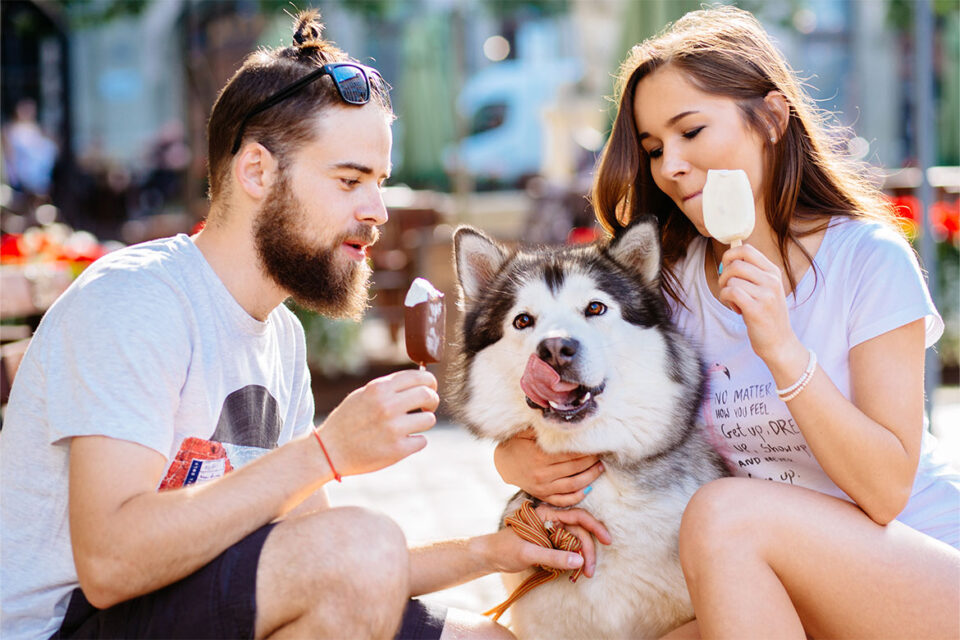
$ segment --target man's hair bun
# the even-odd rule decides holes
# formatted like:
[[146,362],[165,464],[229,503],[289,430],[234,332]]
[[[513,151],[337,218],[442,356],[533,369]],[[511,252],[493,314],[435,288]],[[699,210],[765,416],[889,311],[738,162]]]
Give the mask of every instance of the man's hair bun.
[[343,53],[331,43],[325,40],[322,35],[325,27],[322,21],[320,12],[316,9],[309,9],[300,12],[296,17],[293,38],[294,46],[302,57],[318,57],[324,62],[339,60],[344,57]]
[[294,43],[299,46],[318,46],[323,44],[322,33],[325,27],[321,20],[321,16],[319,11],[315,9],[308,9],[300,12],[296,17],[295,30],[293,37]]

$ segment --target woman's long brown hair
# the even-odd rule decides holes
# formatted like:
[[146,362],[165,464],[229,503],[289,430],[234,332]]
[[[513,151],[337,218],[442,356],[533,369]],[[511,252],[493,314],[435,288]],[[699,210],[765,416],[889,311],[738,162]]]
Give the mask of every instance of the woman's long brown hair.
[[[617,114],[595,178],[591,198],[598,221],[613,234],[639,215],[654,214],[660,223],[663,263],[663,293],[683,305],[674,268],[698,232],[672,200],[655,185],[649,161],[639,142],[634,113],[636,86],[649,74],[668,65],[678,69],[701,91],[731,98],[737,103],[747,125],[762,135],[767,159],[763,190],[768,222],[777,236],[779,250],[792,290],[797,286],[787,258],[790,243],[797,245],[811,265],[814,261],[797,239],[824,229],[832,216],[864,217],[891,221],[893,212],[876,187],[865,178],[862,166],[843,156],[837,146],[845,144],[844,130],[833,124],[829,116],[817,108],[757,20],[746,11],[726,6],[689,13],[658,35],[634,47],[621,66],[616,85]],[[776,118],[763,99],[771,91],[781,91],[790,106],[786,129],[775,143],[770,141],[770,131],[780,130]]]

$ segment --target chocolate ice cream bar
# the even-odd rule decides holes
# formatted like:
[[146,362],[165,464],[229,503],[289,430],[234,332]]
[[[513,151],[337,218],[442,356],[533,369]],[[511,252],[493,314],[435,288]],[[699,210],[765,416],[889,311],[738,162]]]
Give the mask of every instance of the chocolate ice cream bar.
[[404,305],[405,329],[405,339],[408,356],[422,367],[426,364],[439,362],[443,350],[445,326],[445,310],[442,293],[424,278],[416,278],[412,283],[406,296]]

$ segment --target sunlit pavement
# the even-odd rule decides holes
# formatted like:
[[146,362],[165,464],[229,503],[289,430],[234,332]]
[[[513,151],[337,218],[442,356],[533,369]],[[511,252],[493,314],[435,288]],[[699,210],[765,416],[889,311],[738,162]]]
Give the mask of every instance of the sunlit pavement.
[[[494,468],[492,443],[476,440],[458,424],[440,423],[427,434],[428,446],[423,450],[389,468],[373,474],[345,478],[342,484],[331,483],[329,491],[333,505],[359,505],[385,512],[399,524],[412,544],[433,540],[474,535],[494,531],[505,503],[515,490],[500,479]],[[475,611],[483,611],[499,603],[506,595],[498,576],[492,575],[464,585],[433,594],[428,598],[434,602]],[[933,430],[956,466],[960,467],[960,387],[938,389],[935,399]]]
[[[372,508],[387,514],[400,525],[412,545],[433,540],[476,535],[496,531],[500,515],[507,500],[516,490],[501,480],[493,465],[493,444],[477,440],[461,426],[442,422],[427,433],[428,443],[426,448],[391,467],[372,474],[344,478],[342,484],[332,483],[328,484],[331,503],[335,506],[356,505]],[[482,612],[500,603],[506,596],[498,575],[491,575],[467,584],[430,595],[429,600],[450,606]]]

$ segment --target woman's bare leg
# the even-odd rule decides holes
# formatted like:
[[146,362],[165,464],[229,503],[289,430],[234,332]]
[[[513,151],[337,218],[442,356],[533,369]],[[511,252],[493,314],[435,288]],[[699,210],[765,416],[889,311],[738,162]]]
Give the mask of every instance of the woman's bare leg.
[[701,637],[698,622],[696,619],[684,624],[663,636],[662,635],[661,640],[700,640]]
[[852,504],[807,489],[754,479],[728,478],[711,483],[697,493],[686,509],[680,535],[681,559],[702,634],[706,637],[812,637],[960,638],[960,551],[897,522],[883,528]]

